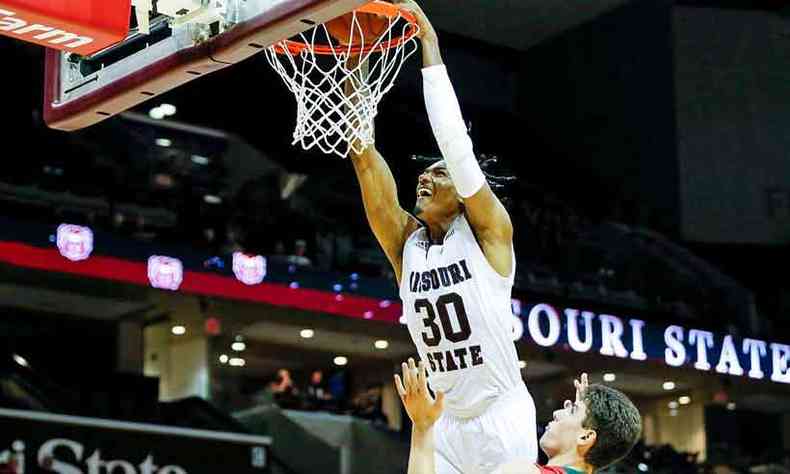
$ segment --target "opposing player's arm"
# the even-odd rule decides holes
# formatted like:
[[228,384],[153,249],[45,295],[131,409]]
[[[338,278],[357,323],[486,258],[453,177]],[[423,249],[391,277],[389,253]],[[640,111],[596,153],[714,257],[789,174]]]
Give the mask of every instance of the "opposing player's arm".
[[422,9],[412,0],[400,0],[399,3],[413,12],[418,20],[422,45],[424,90],[426,107],[435,137],[445,159],[452,179],[457,190],[463,199],[467,217],[490,264],[501,276],[509,276],[512,271],[512,248],[513,226],[508,212],[490,188],[475,156],[472,142],[467,130],[455,92],[444,65],[436,32]]
[[438,391],[435,400],[431,395],[427,386],[427,370],[422,360],[417,366],[412,358],[402,365],[403,378],[395,374],[395,385],[405,409],[413,424],[408,474],[435,474],[435,452],[433,426],[442,413],[444,401],[444,394]]
[[374,146],[370,146],[359,154],[352,152],[351,158],[361,190],[365,210],[368,221],[373,232],[392,265],[399,284],[401,275],[403,246],[409,235],[419,227],[419,222],[399,205],[395,180],[387,163]]

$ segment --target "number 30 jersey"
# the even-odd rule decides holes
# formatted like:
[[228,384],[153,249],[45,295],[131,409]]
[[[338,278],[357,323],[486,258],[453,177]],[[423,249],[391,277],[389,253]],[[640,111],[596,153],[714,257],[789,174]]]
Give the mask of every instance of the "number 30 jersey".
[[421,358],[428,367],[430,388],[446,393],[445,406],[448,413],[462,419],[478,416],[501,395],[523,384],[512,333],[511,293],[515,271],[515,256],[511,276],[506,278],[498,274],[487,261],[465,217],[461,215],[453,222],[441,245],[431,245],[427,229],[423,228],[416,231],[408,238],[403,249],[400,294],[409,331]]

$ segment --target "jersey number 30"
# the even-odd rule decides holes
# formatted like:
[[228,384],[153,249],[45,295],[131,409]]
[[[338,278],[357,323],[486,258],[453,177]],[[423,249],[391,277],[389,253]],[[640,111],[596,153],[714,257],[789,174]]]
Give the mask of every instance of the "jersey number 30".
[[[469,339],[471,332],[468,316],[461,296],[456,293],[451,293],[440,296],[434,306],[426,299],[419,299],[415,301],[415,311],[423,317],[422,321],[426,329],[422,334],[422,338],[425,344],[430,347],[438,346],[441,342],[443,337],[451,342],[456,343]],[[451,305],[458,320],[458,329],[454,328],[450,318],[449,309]],[[437,312],[438,314],[439,324],[437,324]]]

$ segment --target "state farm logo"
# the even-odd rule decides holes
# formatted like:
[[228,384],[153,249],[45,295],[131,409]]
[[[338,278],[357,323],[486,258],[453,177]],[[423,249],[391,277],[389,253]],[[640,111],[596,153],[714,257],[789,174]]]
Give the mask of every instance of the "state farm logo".
[[148,260],[148,275],[151,286],[155,288],[164,289],[174,291],[178,289],[183,280],[183,266],[180,260],[174,258],[163,256],[151,256]]
[[259,255],[251,256],[238,251],[233,254],[233,270],[235,275],[238,280],[247,285],[255,285],[262,282],[266,275],[267,267],[267,263],[265,258]]
[[[81,443],[67,439],[56,438],[43,442],[36,455],[35,464],[45,471],[63,474],[155,474],[189,474],[184,468],[176,465],[157,466],[153,454],[148,454],[136,465],[129,461],[121,459],[109,460],[103,459],[101,451],[97,449],[87,456],[88,451]],[[6,462],[0,462],[0,467],[4,464],[11,469],[13,474],[25,474],[25,443],[17,439],[12,445],[12,449],[0,453],[0,459],[7,458]],[[38,469],[31,469],[28,471],[38,471]]]
[[79,48],[88,44],[94,42],[94,38],[87,36],[81,36],[77,34],[61,30],[54,27],[31,22],[19,17],[18,13],[0,8],[0,32],[5,32],[12,33],[19,36],[23,39],[29,38],[53,45],[71,49]]
[[66,258],[72,261],[79,261],[87,259],[90,255],[93,249],[93,232],[89,228],[76,225],[66,224],[61,224],[57,230],[57,246],[61,255]]

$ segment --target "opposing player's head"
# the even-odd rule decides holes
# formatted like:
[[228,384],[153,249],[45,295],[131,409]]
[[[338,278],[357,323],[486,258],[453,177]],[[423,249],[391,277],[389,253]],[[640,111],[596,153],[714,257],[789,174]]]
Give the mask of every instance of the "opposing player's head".
[[463,203],[454,185],[444,160],[431,164],[419,175],[416,189],[417,197],[414,213],[420,219],[426,221],[434,221],[454,217],[463,211]]
[[540,441],[540,446],[550,458],[569,453],[575,453],[596,470],[604,468],[625,457],[637,442],[641,434],[641,417],[637,409],[626,395],[619,391],[602,385],[594,384],[587,389],[581,401],[577,403],[566,401],[563,408],[554,412],[554,420],[550,422]]

